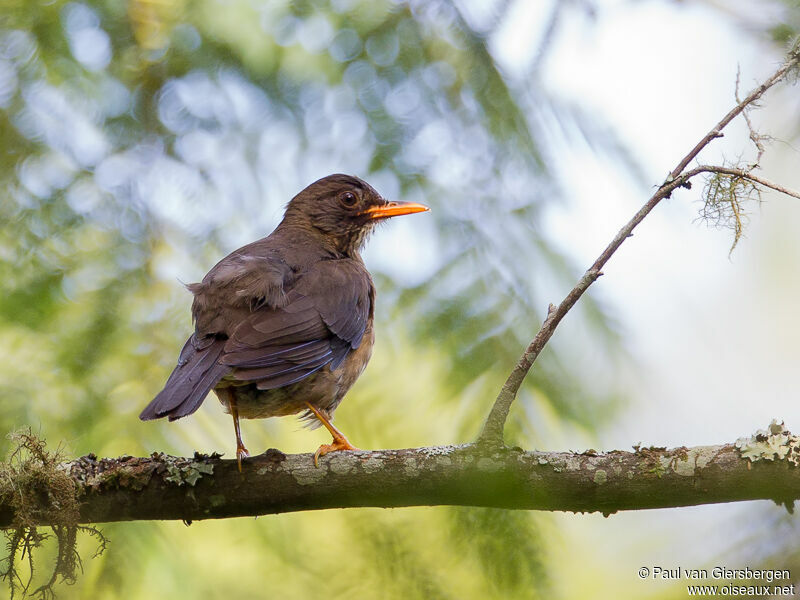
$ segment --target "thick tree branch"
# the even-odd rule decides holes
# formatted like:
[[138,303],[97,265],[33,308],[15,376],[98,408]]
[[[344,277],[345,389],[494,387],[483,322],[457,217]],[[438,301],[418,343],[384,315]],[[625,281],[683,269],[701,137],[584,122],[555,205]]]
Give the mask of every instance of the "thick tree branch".
[[[727,168],[706,166],[685,171],[687,167],[710,142],[723,135],[722,131],[731,121],[753,103],[760,99],[766,91],[782,80],[800,64],[800,38],[792,47],[784,64],[728,112],[696,145],[669,174],[666,180],[634,216],[618,233],[557,308],[552,305],[540,329],[523,354],[503,385],[490,411],[478,440],[479,445],[502,446],[504,425],[513,402],[524,379],[541,351],[550,339],[559,323],[584,293],[602,273],[602,268],[643,219],[649,214],[662,199],[669,197],[676,188],[688,186],[691,178],[703,172],[725,173]],[[746,171],[738,169],[727,169],[728,174],[738,176],[796,197],[796,193],[754,176]]]
[[[90,455],[60,466],[70,476],[78,491],[80,523],[166,519],[191,521],[343,507],[393,507],[427,505],[462,505],[507,508],[611,513],[615,511],[683,506],[770,498],[789,507],[800,496],[799,439],[774,422],[770,429],[731,444],[667,450],[663,448],[637,448],[632,452],[529,452],[516,448],[488,448],[476,445],[336,453],[322,460],[319,468],[314,468],[311,454],[286,455],[274,449],[245,461],[243,473],[238,472],[236,461],[198,455],[191,459],[156,455],[146,458],[99,459]],[[44,526],[54,513],[47,493],[37,489],[25,497],[27,515],[52,515],[38,520]],[[14,509],[10,498],[0,496],[0,528],[14,525]]]

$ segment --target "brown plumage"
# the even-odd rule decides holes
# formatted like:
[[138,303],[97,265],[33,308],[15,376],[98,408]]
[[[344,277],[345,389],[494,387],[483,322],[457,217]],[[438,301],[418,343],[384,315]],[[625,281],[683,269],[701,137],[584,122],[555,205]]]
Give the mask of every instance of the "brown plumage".
[[355,177],[337,174],[315,181],[292,199],[279,226],[269,236],[232,252],[211,269],[201,282],[187,286],[194,295],[192,310],[196,330],[183,347],[177,364],[162,390],[140,414],[142,421],[165,417],[171,421],[194,413],[212,388],[227,412],[233,414],[239,464],[248,453],[241,440],[238,418],[262,418],[302,413],[305,418],[318,419],[333,434],[334,443],[320,447],[314,458],[331,451],[354,448],[330,422],[336,408],[366,366],[372,352],[375,287],[359,253],[375,224],[389,217],[429,210],[421,204],[385,201],[369,184]]

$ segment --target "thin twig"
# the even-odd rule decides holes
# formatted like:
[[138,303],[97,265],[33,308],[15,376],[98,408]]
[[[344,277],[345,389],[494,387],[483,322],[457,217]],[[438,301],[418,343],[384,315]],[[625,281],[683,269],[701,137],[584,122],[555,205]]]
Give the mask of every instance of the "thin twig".
[[794,198],[800,199],[800,192],[791,189],[761,177],[754,175],[749,170],[736,168],[712,165],[701,165],[690,170],[683,174],[682,179],[686,181],[702,173],[717,173],[741,178],[749,181],[755,184],[768,188]]
[[[700,167],[684,172],[686,168],[711,141],[723,135],[722,130],[748,106],[759,99],[766,91],[785,78],[789,72],[800,64],[800,37],[789,51],[787,60],[768,78],[751,92],[722,118],[678,164],[670,173],[665,181],[651,197],[619,232],[560,304],[547,315],[540,329],[519,360],[499,392],[478,439],[478,444],[503,445],[503,429],[511,406],[524,379],[541,351],[550,339],[561,320],[590,286],[602,273],[602,268],[621,245],[632,233],[635,228],[653,209],[663,199],[669,197],[674,190],[688,185],[690,179],[697,174],[708,171],[711,167]],[[780,186],[736,169],[729,169],[739,175],[779,191],[785,191]],[[713,167],[718,171],[724,167]],[[787,194],[796,197],[794,193]]]
[[800,37],[793,45],[788,54],[788,58],[778,70],[761,84],[750,92],[747,97],[730,110],[710,132],[685,156],[671,173],[667,180],[678,177],[695,157],[714,139],[722,136],[722,130],[749,105],[756,101],[769,89],[786,77],[786,75],[800,63]]
[[[748,112],[753,107],[749,107],[742,112],[742,115],[748,128],[750,138],[757,150],[757,155],[755,161],[749,166],[750,170],[758,168],[765,152],[764,139],[769,140],[769,136],[765,136],[757,132],[749,116]],[[737,103],[741,102],[739,95],[741,69],[737,67],[737,72],[735,88],[735,98]]]

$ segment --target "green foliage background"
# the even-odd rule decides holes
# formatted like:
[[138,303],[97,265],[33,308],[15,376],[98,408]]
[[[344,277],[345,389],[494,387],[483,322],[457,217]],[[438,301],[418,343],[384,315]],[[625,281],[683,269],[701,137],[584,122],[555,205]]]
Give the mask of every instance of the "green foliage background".
[[[511,79],[498,66],[488,43],[509,5],[500,1],[480,19],[468,19],[461,3],[350,0],[291,2],[244,0],[0,0],[0,416],[0,432],[28,426],[71,455],[233,451],[231,423],[212,401],[191,418],[174,424],[138,422],[137,414],[163,383],[190,328],[189,296],[179,281],[195,281],[225,253],[272,230],[287,199],[308,183],[333,171],[350,172],[366,178],[387,196],[424,201],[435,210],[395,233],[379,231],[396,245],[367,257],[379,286],[378,345],[369,368],[337,414],[337,422],[360,447],[400,447],[469,441],[474,437],[501,382],[538,326],[547,305],[571,286],[578,271],[555,247],[537,219],[560,195],[551,150],[556,143],[576,143],[562,131],[575,131],[597,151],[619,157],[636,174],[635,160],[579,106],[562,104],[539,83],[533,65],[526,77]],[[545,515],[475,509],[431,508],[387,511],[365,509],[193,524],[159,523],[115,524],[103,528],[112,543],[103,555],[90,561],[93,540],[81,540],[86,571],[74,586],[58,588],[60,598],[258,597],[449,598],[551,597],[546,554],[554,534]],[[533,447],[542,422],[568,422],[591,431],[609,419],[622,398],[613,381],[617,363],[624,355],[615,323],[601,303],[587,296],[572,317],[584,333],[580,350],[593,356],[593,370],[576,369],[568,359],[572,342],[556,339],[532,372],[509,422],[510,442]],[[243,424],[250,450],[310,451],[326,438],[288,419]],[[775,35],[789,36],[791,25],[782,24]],[[37,562],[46,571],[46,550]]]

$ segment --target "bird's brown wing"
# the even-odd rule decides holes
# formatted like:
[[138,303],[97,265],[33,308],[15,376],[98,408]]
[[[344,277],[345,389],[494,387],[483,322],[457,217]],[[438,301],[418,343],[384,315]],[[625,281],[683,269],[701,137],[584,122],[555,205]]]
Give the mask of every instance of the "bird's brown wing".
[[286,295],[286,305],[280,308],[263,307],[254,311],[233,331],[225,346],[219,362],[233,369],[232,374],[238,380],[256,382],[259,389],[272,389],[298,382],[327,365],[334,369],[340,365],[350,351],[359,346],[372,313],[373,286],[368,273],[361,263],[350,260],[321,261],[299,277]]
[[[146,420],[167,417],[174,420],[195,412],[211,389],[224,377],[231,374],[238,380],[255,382],[260,389],[273,389],[297,382],[329,364],[334,368],[338,367],[350,351],[359,346],[372,312],[374,292],[369,274],[361,263],[351,260],[322,261],[294,280],[281,307],[262,306],[247,312],[236,311],[246,316],[228,332],[203,335],[198,331],[190,337],[183,349],[178,363],[163,389],[141,413],[140,418]],[[232,308],[221,308],[221,314]]]

